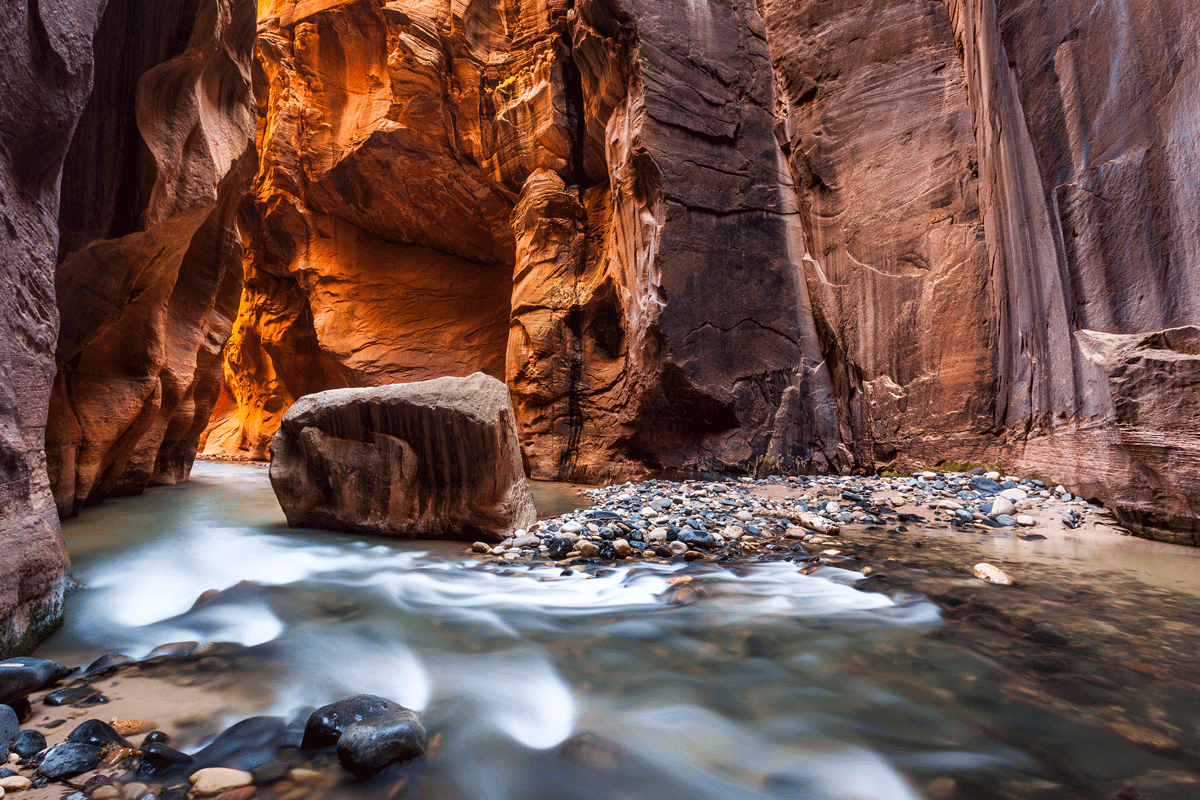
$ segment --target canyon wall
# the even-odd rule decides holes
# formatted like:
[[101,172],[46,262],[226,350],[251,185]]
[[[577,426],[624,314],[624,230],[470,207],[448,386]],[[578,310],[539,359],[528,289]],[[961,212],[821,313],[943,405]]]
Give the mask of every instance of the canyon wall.
[[[465,3],[343,2],[299,3],[282,0],[259,4],[259,170],[252,193],[255,214],[246,261],[246,290],[225,359],[225,396],[207,436],[205,453],[261,458],[290,401],[314,390],[484,372],[508,381],[529,469],[535,477],[596,480],[655,469],[740,469],[762,458],[778,424],[787,443],[780,455],[803,467],[839,466],[834,412],[803,282],[803,235],[790,174],[776,144],[772,71],[760,16],[752,4],[714,4],[699,12],[686,2],[592,0],[514,5],[494,0]],[[785,416],[775,413],[793,388]]]
[[91,88],[91,42],[103,0],[44,0],[40,4],[6,3],[0,10],[0,214],[4,227],[0,234],[0,394],[0,654],[27,647],[53,629],[60,619],[66,559],[46,471],[44,440],[48,402],[55,371],[54,356],[58,317],[54,296],[60,178],[71,135]]
[[242,286],[242,245],[235,217],[254,168],[254,115],[250,84],[255,7],[245,0],[109,0],[95,36],[95,84],[67,154],[63,176],[56,295],[62,321],[56,350],[57,374],[51,396],[46,441],[49,478],[60,514],[69,517],[85,504],[114,495],[139,493],[149,484],[185,480],[221,386],[221,351],[232,327]]
[[1066,2],[1049,9],[1042,3],[1001,0],[853,2],[761,2],[779,82],[786,142],[813,254],[806,267],[843,420],[858,463],[934,463],[943,460],[1002,462],[1011,470],[1039,472],[1111,505],[1126,524],[1144,534],[1187,541],[1200,538],[1200,438],[1199,331],[1200,231],[1200,50],[1195,3]]
[[1190,539],[1200,515],[1195,283],[1200,280],[1196,2],[1065,2],[1050,8],[1030,0],[762,0],[758,3],[603,0],[536,4],[270,1],[259,4],[259,171],[253,183],[244,295],[225,358],[224,390],[204,445],[210,454],[260,458],[290,401],[318,389],[484,372],[506,379],[513,394],[529,470],[536,477],[594,480],[655,470],[864,469],[955,461],[1004,463],[1011,470],[1036,471],[1113,505],[1126,522],[1145,534]]

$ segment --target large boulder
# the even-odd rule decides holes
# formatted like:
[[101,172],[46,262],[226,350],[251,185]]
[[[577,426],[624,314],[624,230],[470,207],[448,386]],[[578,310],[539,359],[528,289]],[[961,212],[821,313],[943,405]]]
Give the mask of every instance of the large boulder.
[[272,442],[270,478],[290,525],[403,537],[480,536],[500,541],[517,528],[530,526],[537,517],[524,473],[511,405],[506,384],[479,372],[466,378],[448,378],[362,389],[335,389],[302,397],[290,408]]

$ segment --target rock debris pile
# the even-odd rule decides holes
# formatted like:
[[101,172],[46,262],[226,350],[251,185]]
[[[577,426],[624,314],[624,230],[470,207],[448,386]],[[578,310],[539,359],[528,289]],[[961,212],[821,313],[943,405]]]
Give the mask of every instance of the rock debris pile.
[[[1074,529],[1094,506],[1060,486],[1049,488],[1044,482],[977,469],[967,473],[923,471],[908,476],[814,476],[686,481],[655,480],[587,490],[593,506],[537,523],[496,545],[476,541],[470,552],[507,561],[543,559],[564,565],[624,559],[668,561],[727,560],[800,556],[815,562],[842,555],[833,545],[847,525],[887,527],[889,533],[905,534],[909,525],[943,524],[958,529],[1041,537],[1029,530],[1040,524],[1034,518],[1057,512],[1062,525]],[[808,547],[822,548],[810,556]]]

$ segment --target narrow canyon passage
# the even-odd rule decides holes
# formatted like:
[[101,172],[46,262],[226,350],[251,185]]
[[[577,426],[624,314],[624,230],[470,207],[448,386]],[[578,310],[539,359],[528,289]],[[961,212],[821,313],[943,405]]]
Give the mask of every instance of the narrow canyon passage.
[[24,800],[471,800],[534,798],[897,800],[1191,800],[1200,795],[1200,233],[1200,0],[31,0],[0,5],[0,764],[0,796]]

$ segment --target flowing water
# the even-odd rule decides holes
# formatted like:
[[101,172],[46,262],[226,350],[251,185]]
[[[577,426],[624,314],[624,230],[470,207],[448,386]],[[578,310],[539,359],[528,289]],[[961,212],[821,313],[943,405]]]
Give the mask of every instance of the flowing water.
[[[63,525],[75,576],[85,586],[67,600],[66,625],[38,654],[74,664],[117,650],[139,658],[161,643],[184,640],[236,642],[250,647],[230,692],[229,722],[253,712],[287,715],[359,692],[383,695],[423,712],[430,734],[441,734],[442,747],[403,797],[515,800],[529,798],[810,798],[814,800],[884,800],[926,797],[1103,797],[1129,776],[1163,772],[1173,766],[1117,737],[1097,737],[1060,714],[1001,690],[1014,676],[987,658],[939,638],[944,624],[937,606],[922,597],[859,591],[859,573],[826,567],[806,576],[790,561],[736,567],[640,564],[564,574],[558,567],[487,565],[462,554],[463,544],[372,540],[287,528],[263,468],[198,461],[190,484],[151,490],[141,497],[113,500]],[[682,577],[701,590],[692,604],[673,605],[670,600]],[[210,588],[224,591],[193,609],[197,597]],[[571,503],[542,493],[543,503]]]

